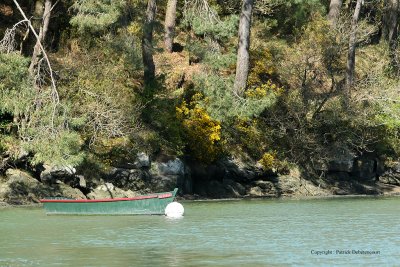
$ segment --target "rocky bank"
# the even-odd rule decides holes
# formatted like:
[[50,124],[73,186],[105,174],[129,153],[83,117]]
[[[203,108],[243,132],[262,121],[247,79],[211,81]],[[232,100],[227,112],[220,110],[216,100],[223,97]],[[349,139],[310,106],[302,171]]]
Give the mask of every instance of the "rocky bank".
[[180,197],[187,199],[221,198],[294,197],[325,197],[335,195],[400,195],[400,162],[392,162],[389,166],[385,166],[376,159],[356,158],[350,156],[324,160],[314,164],[314,172],[318,174],[319,178],[310,178],[297,168],[293,168],[285,174],[281,174],[264,171],[255,164],[245,164],[237,160],[229,159],[222,160],[214,164],[207,165],[174,157],[169,157],[152,161],[149,155],[140,152],[134,162],[111,168],[94,176],[89,179],[71,166],[52,166],[44,165],[34,171],[8,167],[0,178],[0,202],[15,205],[38,203],[41,198],[48,197],[67,197],[79,199],[93,199],[127,197],[153,192],[171,191],[178,186]]

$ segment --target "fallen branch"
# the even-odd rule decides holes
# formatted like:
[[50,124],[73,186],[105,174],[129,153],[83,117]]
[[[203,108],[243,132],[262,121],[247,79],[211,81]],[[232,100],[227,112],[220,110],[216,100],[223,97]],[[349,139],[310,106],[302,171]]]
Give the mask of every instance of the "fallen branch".
[[[41,40],[31,23],[17,1],[18,0],[13,0],[19,11],[27,23],[33,34],[37,40],[37,44],[42,52],[43,56],[46,61],[47,65],[48,66],[51,80],[52,95],[53,103],[53,108],[51,124],[51,127],[54,131],[54,123],[56,112],[57,107],[59,103],[59,96],[56,85],[55,80],[53,75],[53,71],[47,54],[41,42]],[[53,9],[54,5],[45,15],[43,16],[49,16],[49,12]],[[57,0],[56,5],[58,2]]]
[[13,0],[13,1],[26,22],[27,22],[29,27],[37,40],[39,46],[47,63],[47,65],[49,69],[51,81],[52,89],[52,93],[53,99],[56,105],[60,104],[59,103],[59,95],[57,90],[52,68],[47,54],[41,42],[39,37],[31,23],[20,6],[16,0]]

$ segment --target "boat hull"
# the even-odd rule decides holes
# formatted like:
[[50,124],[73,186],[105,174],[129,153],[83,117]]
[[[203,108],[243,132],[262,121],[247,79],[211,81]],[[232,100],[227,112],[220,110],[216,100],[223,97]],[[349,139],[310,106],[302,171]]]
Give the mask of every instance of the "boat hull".
[[132,198],[105,199],[93,200],[82,200],[60,199],[45,199],[41,200],[45,210],[48,215],[163,215],[166,207],[170,203],[174,201],[177,190],[176,188],[174,191],[140,196]]

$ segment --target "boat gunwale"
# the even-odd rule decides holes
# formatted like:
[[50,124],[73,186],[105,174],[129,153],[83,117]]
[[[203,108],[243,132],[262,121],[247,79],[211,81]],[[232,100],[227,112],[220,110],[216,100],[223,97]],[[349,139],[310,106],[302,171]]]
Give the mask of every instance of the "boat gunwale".
[[43,203],[91,203],[108,202],[129,201],[143,200],[148,199],[152,199],[156,198],[161,199],[167,198],[174,197],[174,194],[170,192],[171,193],[165,193],[150,195],[139,196],[130,198],[122,198],[102,199],[41,199],[40,202]]

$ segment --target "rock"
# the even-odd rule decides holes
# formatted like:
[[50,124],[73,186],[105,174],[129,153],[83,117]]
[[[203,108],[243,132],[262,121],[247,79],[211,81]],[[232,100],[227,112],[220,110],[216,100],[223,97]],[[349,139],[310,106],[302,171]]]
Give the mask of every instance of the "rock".
[[274,184],[272,183],[273,182],[260,180],[255,182],[255,185],[265,191],[272,191],[274,188]]
[[211,198],[222,198],[226,197],[226,189],[224,185],[220,182],[215,180],[211,180],[207,185],[207,196]]
[[111,183],[106,183],[103,185],[101,185],[96,188],[98,190],[100,190],[105,192],[109,192],[114,190],[115,188],[113,184]]
[[86,188],[87,186],[86,180],[85,180],[84,176],[80,175],[76,176],[79,178],[79,186],[82,188]]
[[[10,204],[27,204],[32,203],[33,198],[32,197],[32,191],[39,185],[39,181],[35,179],[28,174],[19,170],[15,169],[8,169],[6,172],[6,178],[4,183],[0,183],[0,201],[6,202]],[[38,197],[34,197],[35,201]]]
[[393,166],[392,168],[391,168],[394,173],[399,173],[400,175],[400,162],[396,162]]
[[85,198],[84,194],[79,190],[72,187],[58,180],[50,185],[46,185],[41,183],[27,173],[16,169],[8,169],[6,172],[6,182],[0,184],[0,201],[4,201],[11,204],[29,204],[39,202],[40,198],[53,197],[67,197],[79,199]]
[[158,171],[159,174],[164,175],[184,175],[185,166],[184,165],[182,161],[178,158],[176,158],[176,159],[168,161],[164,163],[157,163]]
[[223,177],[231,179],[240,182],[247,182],[252,181],[256,179],[262,174],[262,170],[255,165],[249,165],[244,163],[237,159],[226,159],[218,162],[217,167],[219,170],[223,170]]
[[130,169],[120,168],[112,168],[107,175],[108,176],[110,176],[110,178],[115,179],[125,178],[129,177],[131,171]]
[[134,161],[134,166],[137,168],[149,168],[151,164],[150,157],[149,155],[143,152],[137,154],[137,158],[135,162]]
[[191,183],[191,179],[190,170],[178,157],[174,159],[170,159],[165,162],[153,162],[149,171],[149,177],[148,185],[152,191],[170,191],[177,187],[181,189],[181,191],[186,182],[190,190]]
[[78,178],[76,177],[75,176],[76,170],[73,166],[69,165],[61,166],[53,166],[44,164],[43,167],[44,170],[40,173],[40,178],[42,182],[50,184],[51,183],[58,179],[63,181],[68,184],[70,184],[74,186],[78,184],[79,182]]
[[241,184],[230,179],[224,179],[223,181],[223,185],[226,187],[227,191],[231,196],[232,197],[240,197],[246,195],[246,188]]
[[29,152],[22,148],[21,147],[17,156],[16,161],[23,161],[29,156]]
[[[279,175],[277,180],[274,183],[275,196],[290,196],[294,197],[311,196],[327,196],[333,194],[328,190],[324,188],[331,187],[328,182],[325,184],[325,181],[321,184],[322,181],[315,181],[313,182],[303,178],[301,170],[297,168],[291,169],[289,174],[285,175]],[[335,173],[341,175],[345,175],[345,177],[349,177],[349,173]]]
[[347,190],[335,187],[333,187],[332,190],[333,194],[336,195],[348,195],[349,193]]
[[59,176],[74,175],[76,172],[76,170],[72,165],[58,166],[57,165],[50,168],[52,169],[50,170],[51,174],[55,176]]
[[183,194],[193,194],[193,181],[190,168],[189,167],[185,165],[185,173],[183,177],[182,178],[184,179],[180,179],[178,180],[179,188],[183,189],[182,190]]
[[254,182],[252,187],[250,187],[248,191],[248,195],[252,197],[266,197],[277,196],[277,191],[273,182],[269,181],[259,180],[255,182]]
[[258,186],[253,186],[253,188],[252,186],[248,192],[248,195],[252,197],[260,197],[264,195],[263,190]]
[[104,184],[99,186],[91,191],[87,196],[90,199],[97,199],[118,198],[129,198],[139,195],[131,190],[123,190],[117,187],[110,183],[106,183]]
[[86,199],[86,197],[80,190],[76,188],[72,188],[72,187],[62,182],[58,183],[57,182],[58,188],[54,191],[57,191],[57,196],[59,196],[76,199]]
[[400,179],[395,177],[396,176],[384,175],[386,176],[381,176],[379,177],[379,181],[385,184],[395,185],[399,185],[400,187]]
[[340,181],[347,181],[351,180],[350,175],[348,172],[330,172],[326,174],[326,180],[331,182]]
[[263,174],[262,170],[261,170],[254,165],[249,165],[234,159],[223,159],[214,164],[206,165],[196,162],[190,162],[191,175],[194,180],[217,180],[230,179],[239,182],[247,182],[255,180]]
[[318,161],[313,161],[313,165],[312,165],[314,169],[314,170],[318,171],[322,171],[327,172],[329,169],[327,162],[326,162],[322,160],[316,160]]
[[156,175],[151,177],[151,181],[149,185],[152,192],[161,192],[170,191],[174,189],[178,184],[179,176],[177,175]]
[[377,165],[376,172],[377,175],[380,176],[384,174],[386,170],[385,165],[383,160],[379,159],[376,160]]
[[353,169],[353,159],[351,158],[349,159],[344,159],[330,160],[328,163],[328,171],[335,172],[351,172]]
[[26,172],[21,171],[17,169],[8,169],[6,172],[6,179],[8,184],[19,182],[23,183],[30,187],[33,187],[38,185],[39,183],[39,181],[35,179]]
[[114,168],[106,175],[107,179],[106,178],[107,182],[111,182],[114,185],[124,190],[142,191],[143,190],[150,187],[150,175],[148,170],[140,169],[130,169]]
[[148,172],[139,170],[131,170],[127,184],[124,188],[127,188],[135,191],[142,190],[149,186],[150,180],[150,175]]
[[374,160],[366,159],[357,159],[354,164],[354,168],[352,174],[356,177],[361,181],[374,181],[376,180],[376,176],[375,167],[376,165]]
[[313,162],[314,169],[318,171],[341,172],[351,172],[353,169],[353,163],[355,158],[355,154],[345,145],[340,143],[335,143],[328,147],[327,148],[322,159]]

